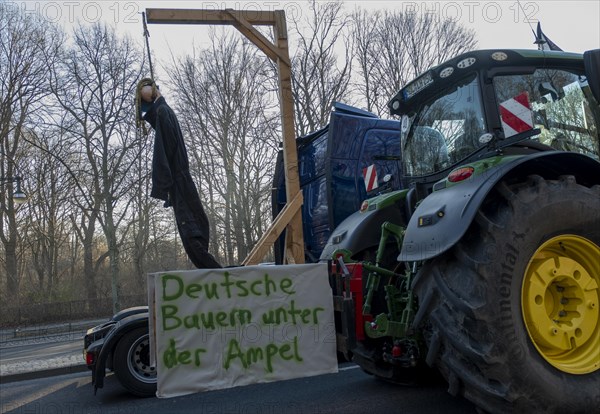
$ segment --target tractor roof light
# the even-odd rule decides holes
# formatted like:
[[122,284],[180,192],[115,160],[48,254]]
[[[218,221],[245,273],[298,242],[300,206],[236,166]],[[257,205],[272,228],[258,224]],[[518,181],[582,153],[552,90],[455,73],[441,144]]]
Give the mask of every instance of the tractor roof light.
[[465,69],[471,66],[476,62],[476,58],[474,57],[468,57],[464,59],[457,63],[457,67],[460,69]]
[[463,181],[469,178],[473,175],[474,171],[474,167],[461,167],[451,172],[448,177],[448,181],[454,183]]
[[495,51],[497,52],[492,53],[491,58],[497,61],[504,61],[508,59],[508,55],[504,52],[500,51]]

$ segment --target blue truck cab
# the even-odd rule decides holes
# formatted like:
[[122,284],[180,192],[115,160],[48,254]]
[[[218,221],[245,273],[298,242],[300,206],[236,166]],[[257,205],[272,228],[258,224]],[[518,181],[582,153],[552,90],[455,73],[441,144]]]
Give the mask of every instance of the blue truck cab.
[[[383,191],[399,189],[401,185],[400,178],[400,121],[388,119],[382,119],[371,113],[342,103],[334,103],[329,124],[322,129],[297,139],[300,185],[303,193],[304,203],[302,209],[305,250],[305,258],[307,262],[317,262],[333,230],[345,219],[358,210],[365,199]],[[273,213],[275,217],[285,204],[286,197],[282,151],[277,159],[273,190]],[[362,171],[370,166],[374,166],[378,179],[378,186],[368,193]],[[283,236],[275,247],[276,262],[281,264]],[[384,182],[386,175],[389,180]]]

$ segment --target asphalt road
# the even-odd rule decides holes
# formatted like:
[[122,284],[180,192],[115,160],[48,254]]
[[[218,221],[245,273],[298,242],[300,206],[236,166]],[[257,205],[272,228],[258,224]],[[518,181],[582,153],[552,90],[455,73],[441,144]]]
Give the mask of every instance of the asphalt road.
[[144,414],[161,413],[228,414],[272,414],[373,413],[381,414],[390,413],[427,413],[462,414],[475,413],[474,407],[466,400],[450,396],[446,391],[447,385],[442,383],[420,387],[404,387],[377,380],[364,373],[353,364],[341,364],[339,373],[265,384],[260,384],[166,399],[151,398],[143,399],[133,397],[122,389],[114,376],[108,376],[104,387],[94,396],[89,372],[11,383],[0,385],[0,413],[25,414],[67,414]]

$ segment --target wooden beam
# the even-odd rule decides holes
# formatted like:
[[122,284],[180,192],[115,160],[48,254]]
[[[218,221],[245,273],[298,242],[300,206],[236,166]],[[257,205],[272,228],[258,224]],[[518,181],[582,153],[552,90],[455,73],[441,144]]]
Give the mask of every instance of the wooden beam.
[[245,265],[252,265],[257,264],[263,258],[266,253],[274,244],[277,240],[279,236],[289,223],[289,222],[301,209],[303,201],[303,197],[301,192],[298,192],[292,201],[287,203],[272,223],[270,228],[264,233],[242,264]]
[[[276,24],[274,30],[276,45],[285,55],[287,59],[278,61],[279,87],[282,118],[283,148],[284,163],[286,182],[286,199],[290,200],[301,193],[299,178],[297,150],[295,134],[291,65],[289,61],[289,52],[286,21],[284,11],[276,11]],[[290,220],[286,230],[285,253],[284,262],[300,264],[305,263],[302,212],[300,208]]]
[[[176,9],[148,8],[146,11],[147,22],[157,24],[193,24],[222,25],[233,24],[237,21],[227,11],[223,10],[197,9]],[[271,11],[243,10],[239,12],[245,20],[254,25],[260,25],[275,26],[275,12]]]
[[266,54],[269,58],[275,62],[282,59],[286,65],[291,66],[289,58],[281,49],[277,47],[268,39],[252,26],[244,17],[243,13],[237,10],[227,9],[226,11],[230,14],[235,21],[234,26],[243,34]]

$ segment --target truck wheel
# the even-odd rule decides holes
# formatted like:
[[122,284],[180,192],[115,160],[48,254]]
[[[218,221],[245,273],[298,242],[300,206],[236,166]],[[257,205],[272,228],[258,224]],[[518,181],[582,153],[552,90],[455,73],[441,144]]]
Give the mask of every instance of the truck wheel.
[[149,397],[155,395],[157,387],[157,375],[155,367],[150,366],[149,339],[148,328],[141,327],[133,330],[123,336],[116,346],[114,354],[113,363],[114,372],[122,386],[134,395],[142,397]]
[[448,382],[451,395],[462,395],[487,412],[591,412],[600,405],[600,235],[600,186],[589,188],[577,184],[571,175],[555,181],[547,181],[538,176],[530,176],[526,182],[515,184],[501,183],[489,196],[466,235],[451,251],[425,264],[413,286],[420,305],[414,324],[422,328],[428,344],[427,363],[438,367]]

